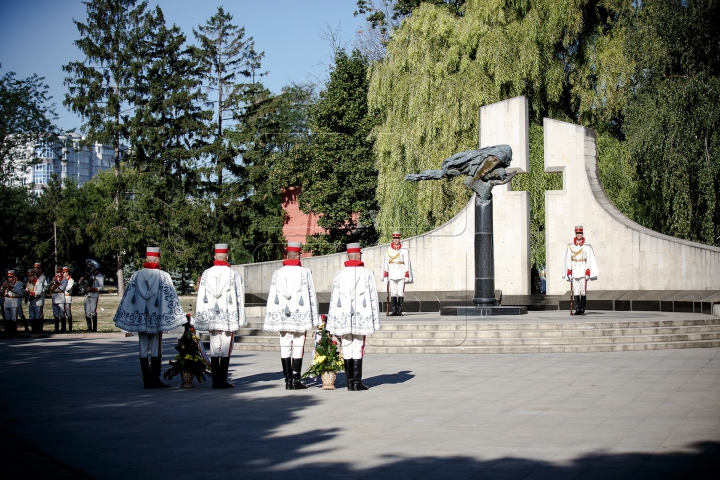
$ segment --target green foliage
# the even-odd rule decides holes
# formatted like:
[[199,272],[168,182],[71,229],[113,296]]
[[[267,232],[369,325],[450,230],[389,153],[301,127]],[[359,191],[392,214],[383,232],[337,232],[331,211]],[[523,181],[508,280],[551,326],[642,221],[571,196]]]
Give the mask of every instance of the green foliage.
[[356,50],[350,56],[344,51],[337,51],[335,58],[335,64],[329,80],[316,103],[309,108],[309,138],[294,149],[292,161],[286,163],[282,173],[286,187],[299,185],[302,192],[298,199],[302,210],[320,215],[318,224],[327,230],[328,234],[320,235],[308,242],[308,247],[317,253],[335,253],[339,245],[356,240],[366,245],[374,245],[377,239],[373,223],[373,217],[378,208],[375,196],[377,173],[369,133],[376,123],[376,116],[368,110],[367,99],[368,79],[367,75],[368,61]]
[[590,127],[610,129],[618,123],[618,110],[623,102],[615,86],[622,85],[631,70],[627,62],[608,70],[600,65],[612,64],[624,39],[622,22],[630,8],[630,2],[609,0],[600,2],[552,0],[528,2],[501,1],[491,2],[477,0],[466,2],[459,17],[442,8],[424,3],[396,30],[388,46],[386,59],[373,66],[368,99],[371,108],[383,113],[382,122],[373,132],[379,173],[377,196],[380,207],[378,227],[385,241],[394,229],[401,228],[406,236],[422,233],[450,219],[468,202],[469,192],[462,184],[462,180],[411,183],[403,181],[405,174],[437,168],[442,160],[459,151],[477,148],[478,110],[482,106],[520,95],[528,95],[533,122],[539,122],[544,116],[582,122]]
[[562,190],[562,174],[544,172],[544,143],[543,128],[538,125],[531,124],[529,133],[530,141],[530,173],[517,175],[511,182],[512,190],[529,192],[530,208],[530,263],[538,269],[546,264],[545,207],[545,190]]
[[32,200],[32,196],[26,188],[6,185],[0,181],[0,205],[3,213],[0,217],[0,265],[5,266],[15,265],[17,261],[28,261],[29,251],[38,242],[32,237],[33,224],[36,218],[35,214],[37,210]]
[[52,98],[48,96],[48,85],[43,83],[44,78],[35,74],[25,79],[17,79],[15,72],[8,72],[0,78],[0,184],[8,184],[17,178],[17,169],[21,169],[33,163],[34,157],[34,152],[26,154],[20,151],[29,144],[41,141],[57,129],[52,123],[56,116],[54,106],[46,103]]
[[598,133],[596,140],[598,172],[601,184],[606,194],[616,208],[633,220],[637,221],[636,210],[636,203],[637,185],[634,176],[634,170],[630,163],[628,144],[620,141],[608,133]]
[[651,0],[643,2],[628,34],[627,53],[638,65],[638,82],[635,88],[636,94],[626,108],[625,130],[630,164],[634,170],[637,185],[634,197],[636,218],[643,225],[669,235],[713,245],[720,245],[720,205],[718,201],[720,190],[720,50],[720,4],[715,1],[686,0],[680,1]]

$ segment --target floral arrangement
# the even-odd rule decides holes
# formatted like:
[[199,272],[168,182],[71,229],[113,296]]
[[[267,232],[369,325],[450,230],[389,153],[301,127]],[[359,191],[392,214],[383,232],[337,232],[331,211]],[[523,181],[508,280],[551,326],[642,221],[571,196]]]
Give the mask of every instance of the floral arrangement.
[[188,322],[185,326],[185,331],[182,336],[178,339],[178,344],[174,347],[178,352],[174,359],[169,361],[171,366],[164,374],[164,378],[169,380],[175,376],[184,372],[192,373],[198,380],[201,384],[206,379],[205,374],[209,375],[208,365],[201,354],[199,342],[200,340],[196,333],[195,328]]
[[326,330],[324,322],[319,328],[321,334],[316,346],[312,362],[308,369],[302,376],[302,378],[314,378],[325,371],[341,371],[345,368],[343,355],[339,352],[337,341],[331,339]]

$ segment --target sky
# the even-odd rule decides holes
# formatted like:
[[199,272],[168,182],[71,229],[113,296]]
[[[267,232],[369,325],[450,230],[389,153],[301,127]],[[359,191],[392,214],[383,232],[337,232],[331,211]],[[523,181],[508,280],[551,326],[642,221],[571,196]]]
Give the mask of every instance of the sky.
[[[177,24],[185,34],[189,43],[196,42],[191,29],[204,24],[221,6],[232,15],[234,24],[245,29],[246,37],[254,37],[256,50],[265,52],[262,69],[269,71],[262,83],[274,93],[279,93],[282,87],[294,82],[318,81],[326,78],[332,58],[332,47],[324,32],[339,30],[341,43],[351,48],[357,31],[365,21],[361,17],[353,17],[357,0],[216,0],[148,0],[149,7],[160,6],[169,25]],[[61,104],[68,89],[63,85],[64,74],[62,66],[72,61],[83,60],[82,55],[73,42],[80,37],[72,19],[86,22],[86,7],[81,0],[0,0],[0,76],[12,70],[21,79],[36,73],[46,79],[58,117],[56,123],[62,131],[78,130],[83,122]]]

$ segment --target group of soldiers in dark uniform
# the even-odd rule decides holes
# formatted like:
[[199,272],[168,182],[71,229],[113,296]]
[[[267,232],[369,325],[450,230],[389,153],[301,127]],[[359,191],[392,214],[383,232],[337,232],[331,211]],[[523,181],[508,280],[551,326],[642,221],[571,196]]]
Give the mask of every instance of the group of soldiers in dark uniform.
[[[18,332],[18,321],[22,322],[25,332],[29,332],[28,320],[33,333],[43,332],[45,298],[51,299],[54,322],[54,333],[73,332],[72,294],[75,283],[67,267],[58,267],[55,275],[49,281],[43,273],[41,263],[37,262],[26,273],[26,280],[21,282],[16,269],[6,269],[0,287],[0,298],[2,298],[2,312],[5,334],[14,334]],[[87,331],[97,331],[97,300],[102,284],[102,278],[99,274],[99,264],[93,260],[88,260],[89,268],[81,278],[81,282],[84,287],[82,293],[85,298],[85,313],[87,324]],[[24,313],[23,302],[28,305],[28,318]]]

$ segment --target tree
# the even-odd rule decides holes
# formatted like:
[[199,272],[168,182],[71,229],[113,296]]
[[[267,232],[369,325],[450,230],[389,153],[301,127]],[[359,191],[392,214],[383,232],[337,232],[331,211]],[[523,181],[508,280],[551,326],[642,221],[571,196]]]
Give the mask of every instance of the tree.
[[[87,24],[74,20],[81,38],[74,42],[86,57],[84,61],[75,61],[62,67],[70,75],[64,80],[68,88],[64,103],[70,110],[79,115],[86,121],[83,127],[89,140],[112,145],[114,149],[115,177],[119,177],[121,173],[121,153],[130,137],[131,117],[138,100],[138,95],[144,89],[137,83],[145,64],[147,49],[147,37],[156,20],[146,11],[147,1],[136,6],[137,0],[92,0],[87,3]],[[124,247],[119,244],[114,256],[117,268],[118,292],[122,296],[124,289],[123,279]],[[111,192],[117,214],[121,209],[120,204],[123,198],[122,182],[117,182],[115,191]]]
[[329,232],[318,237],[308,246],[318,253],[335,253],[339,245],[351,241],[359,241],[366,245],[373,245],[377,239],[373,222],[373,218],[378,208],[375,196],[377,184],[377,172],[369,134],[376,123],[376,115],[369,111],[367,103],[368,79],[368,60],[356,50],[350,55],[340,49],[335,56],[335,64],[328,81],[317,102],[309,108],[309,139],[294,149],[293,167],[286,177],[289,183],[284,186],[300,186],[302,191],[299,201],[302,210],[320,215],[318,224]]
[[10,186],[0,182],[0,203],[3,213],[0,217],[0,264],[5,266],[14,265],[19,261],[26,260],[28,255],[28,246],[33,245],[35,241],[32,235],[32,226],[36,217],[36,209],[29,192],[24,186]]
[[49,105],[48,86],[43,83],[44,79],[35,74],[25,79],[17,79],[15,72],[8,72],[0,78],[0,184],[8,184],[17,178],[18,169],[23,169],[34,161],[34,151],[32,147],[35,143],[43,140],[56,131],[53,121],[57,118],[53,105]]
[[380,124],[373,132],[379,177],[377,195],[380,208],[377,225],[385,240],[393,229],[403,228],[406,235],[422,233],[452,218],[467,202],[469,194],[461,181],[408,183],[404,181],[405,174],[435,168],[442,160],[459,151],[477,148],[478,113],[479,107],[519,95],[529,97],[531,120],[538,124],[545,116],[580,123],[601,130],[608,130],[615,124],[623,105],[623,89],[634,70],[628,62],[620,62],[612,69],[598,67],[610,63],[622,52],[625,20],[632,9],[627,0],[579,1],[570,6],[562,0],[538,0],[533,2],[467,2],[455,13],[444,7],[422,2],[393,34],[384,61],[373,64],[368,99],[370,108],[383,113]]
[[215,177],[209,185],[217,185],[216,191],[223,187],[225,170],[234,176],[238,173],[234,154],[228,147],[225,132],[225,122],[232,119],[234,114],[242,107],[240,100],[244,84],[238,81],[239,77],[251,79],[253,84],[256,76],[265,75],[258,72],[264,52],[255,52],[253,37],[245,38],[245,29],[232,24],[233,15],[226,13],[222,7],[218,7],[217,13],[210,18],[204,26],[198,26],[198,30],[192,30],[200,45],[195,52],[201,64],[206,88],[216,95],[215,99],[209,99],[208,104],[214,106],[215,118],[211,126],[215,136],[211,149],[214,167],[211,173]]
[[705,0],[648,0],[642,2],[630,28],[625,53],[636,62],[638,68],[637,83],[634,87],[635,95],[627,105],[624,129],[626,135],[630,160],[637,182],[634,198],[636,218],[643,225],[666,234],[711,245],[720,245],[720,86],[720,2]]

